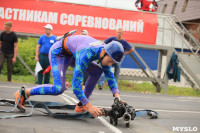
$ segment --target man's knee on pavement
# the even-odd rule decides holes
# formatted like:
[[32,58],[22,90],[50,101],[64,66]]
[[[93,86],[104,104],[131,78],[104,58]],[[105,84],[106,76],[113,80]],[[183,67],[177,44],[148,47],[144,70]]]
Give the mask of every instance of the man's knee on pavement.
[[53,88],[54,91],[55,89],[55,93],[53,94],[58,95],[59,95],[63,93],[66,89],[67,88],[63,88],[61,85],[57,86],[59,85],[55,85]]

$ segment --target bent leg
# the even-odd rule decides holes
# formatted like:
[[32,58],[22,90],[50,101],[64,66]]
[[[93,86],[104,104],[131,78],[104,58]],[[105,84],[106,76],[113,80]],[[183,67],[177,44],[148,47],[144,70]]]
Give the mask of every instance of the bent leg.
[[[52,45],[52,48],[50,50],[49,56],[52,72],[53,79],[54,85],[46,84],[40,85],[35,87],[30,90],[30,94],[33,95],[57,95],[63,93],[66,88],[65,87],[65,73],[68,67],[71,63],[74,57],[72,56],[65,56],[60,53],[62,53],[62,49],[61,47],[55,48]],[[60,43],[59,41],[58,43]]]
[[84,92],[87,98],[88,99],[92,93],[95,87],[95,86],[97,83],[102,73],[102,69],[99,65],[98,66],[96,62],[94,62],[90,63],[90,64],[86,70],[89,74],[89,76],[87,80],[85,85],[85,89]]

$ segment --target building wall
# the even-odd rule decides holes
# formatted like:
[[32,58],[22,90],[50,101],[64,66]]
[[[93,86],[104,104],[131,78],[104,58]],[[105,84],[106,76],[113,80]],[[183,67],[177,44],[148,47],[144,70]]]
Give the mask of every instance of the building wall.
[[[158,2],[159,8],[158,12],[161,13],[171,14],[175,14],[177,18],[181,21],[190,33],[195,37],[198,42],[200,42],[200,0],[163,0]],[[165,11],[163,10],[166,6],[166,10]],[[187,2],[187,5],[184,4]]]
[[[164,6],[167,5],[166,11],[163,13],[170,14],[175,14],[181,22],[182,21],[189,21],[193,20],[200,19],[200,0],[163,0],[157,2],[159,6],[158,12],[162,13]],[[186,7],[185,11],[183,11],[184,5],[184,3],[187,1],[188,1],[188,3]],[[172,12],[175,2],[177,2],[177,4],[175,8],[174,13],[172,13]]]
[[200,42],[200,23],[183,23],[184,25],[191,34],[195,37],[198,42]]

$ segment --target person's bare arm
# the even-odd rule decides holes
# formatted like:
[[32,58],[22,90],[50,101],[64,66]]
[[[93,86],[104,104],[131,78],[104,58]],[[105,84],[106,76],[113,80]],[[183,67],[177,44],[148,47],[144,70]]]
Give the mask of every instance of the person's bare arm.
[[14,43],[14,56],[12,60],[13,63],[17,62],[16,61],[16,59],[18,51],[18,42]]
[[90,114],[94,116],[95,117],[102,116],[102,112],[101,109],[98,108],[94,106],[88,102],[85,106],[88,110]]
[[115,92],[114,97],[117,97],[121,100],[119,93],[116,93]]
[[124,55],[126,55],[132,53],[134,50],[134,48],[129,49],[131,50],[125,52]]
[[35,60],[38,61],[39,61],[39,52],[41,45],[38,44],[36,47],[36,53]]

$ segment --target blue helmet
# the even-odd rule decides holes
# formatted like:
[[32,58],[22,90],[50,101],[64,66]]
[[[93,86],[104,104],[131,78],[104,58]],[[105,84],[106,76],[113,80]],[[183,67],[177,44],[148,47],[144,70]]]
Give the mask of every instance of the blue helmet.
[[119,63],[121,60],[124,54],[124,49],[121,43],[120,43],[116,41],[113,41],[111,42],[106,45],[105,46],[104,48],[107,54],[117,63]]

